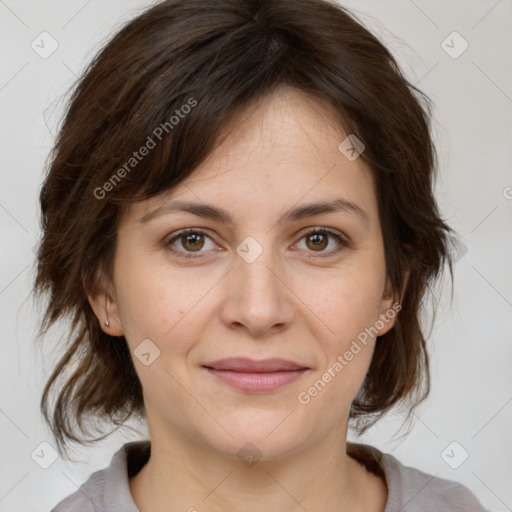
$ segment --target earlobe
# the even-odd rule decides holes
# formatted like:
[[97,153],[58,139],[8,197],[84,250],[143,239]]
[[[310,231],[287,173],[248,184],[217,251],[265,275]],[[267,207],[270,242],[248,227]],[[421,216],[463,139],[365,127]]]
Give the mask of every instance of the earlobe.
[[404,273],[404,278],[402,288],[400,292],[400,296],[398,297],[395,290],[393,290],[391,280],[388,275],[382,298],[380,316],[376,323],[376,327],[378,328],[378,336],[381,336],[387,333],[395,324],[397,320],[397,316],[401,308],[402,299],[404,297],[410,272],[407,269]]
[[407,286],[410,274],[410,269],[403,270],[403,283],[398,297],[395,290],[393,290],[391,279],[387,276],[385,290],[383,294],[383,300],[388,300],[389,302],[386,306],[390,307],[396,302],[401,304],[403,300]]
[[[102,330],[107,334],[113,336],[123,336],[124,332],[120,320],[116,302],[108,292],[103,279],[98,279],[95,284],[94,290],[86,292],[87,299],[92,308]],[[84,285],[84,291],[86,288],[84,283]]]

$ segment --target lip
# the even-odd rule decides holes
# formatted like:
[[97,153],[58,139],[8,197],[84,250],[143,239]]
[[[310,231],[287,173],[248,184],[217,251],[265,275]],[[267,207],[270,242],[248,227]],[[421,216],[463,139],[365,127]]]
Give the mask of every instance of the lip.
[[241,357],[239,358],[231,358],[219,360],[205,365],[203,366],[217,370],[228,370],[237,372],[258,373],[262,373],[284,371],[290,371],[307,369],[309,368],[293,361],[277,358],[272,358],[261,360],[255,360],[248,358]]
[[280,388],[293,382],[300,378],[309,368],[295,362],[277,358],[261,360],[254,360],[247,358],[233,358],[216,361],[203,366],[211,374],[222,382],[236,389],[246,392],[268,392]]

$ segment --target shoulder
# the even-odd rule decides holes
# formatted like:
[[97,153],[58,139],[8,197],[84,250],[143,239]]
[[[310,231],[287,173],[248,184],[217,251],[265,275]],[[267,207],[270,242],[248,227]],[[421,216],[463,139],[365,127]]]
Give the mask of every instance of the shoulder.
[[87,481],[81,485],[79,489],[62,500],[53,508],[51,512],[100,512],[104,510],[104,491],[108,468],[105,468],[90,475]]
[[131,497],[129,489],[129,477],[138,471],[148,458],[148,451],[150,447],[149,441],[137,441],[124,444],[113,456],[108,467],[92,473],[86,482],[81,485],[79,489],[62,500],[50,512],[127,512],[136,509]]
[[383,454],[382,463],[393,476],[398,495],[404,507],[403,512],[415,510],[430,510],[434,509],[458,512],[488,512],[481,504],[473,493],[465,486],[452,480],[444,479],[403,464],[391,454]]
[[385,478],[388,489],[388,501],[384,512],[418,512],[436,510],[447,512],[488,512],[469,489],[457,482],[439,477],[405,465],[392,455],[381,451],[374,447],[367,445],[350,443],[350,448],[347,444],[347,452],[367,465],[378,465],[381,475]]

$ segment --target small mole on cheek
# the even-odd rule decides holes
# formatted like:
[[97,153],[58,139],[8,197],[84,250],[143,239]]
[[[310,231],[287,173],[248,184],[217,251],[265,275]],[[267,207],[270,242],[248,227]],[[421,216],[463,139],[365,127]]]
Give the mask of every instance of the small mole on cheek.
[[184,311],[182,310],[178,310],[178,312],[180,315],[184,313]]

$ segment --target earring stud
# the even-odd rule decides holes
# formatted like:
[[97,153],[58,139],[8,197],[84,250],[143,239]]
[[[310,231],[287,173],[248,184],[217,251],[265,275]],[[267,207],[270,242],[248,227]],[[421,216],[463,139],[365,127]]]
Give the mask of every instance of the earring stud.
[[108,320],[108,318],[105,322],[105,326],[108,327],[110,326],[110,324]]

